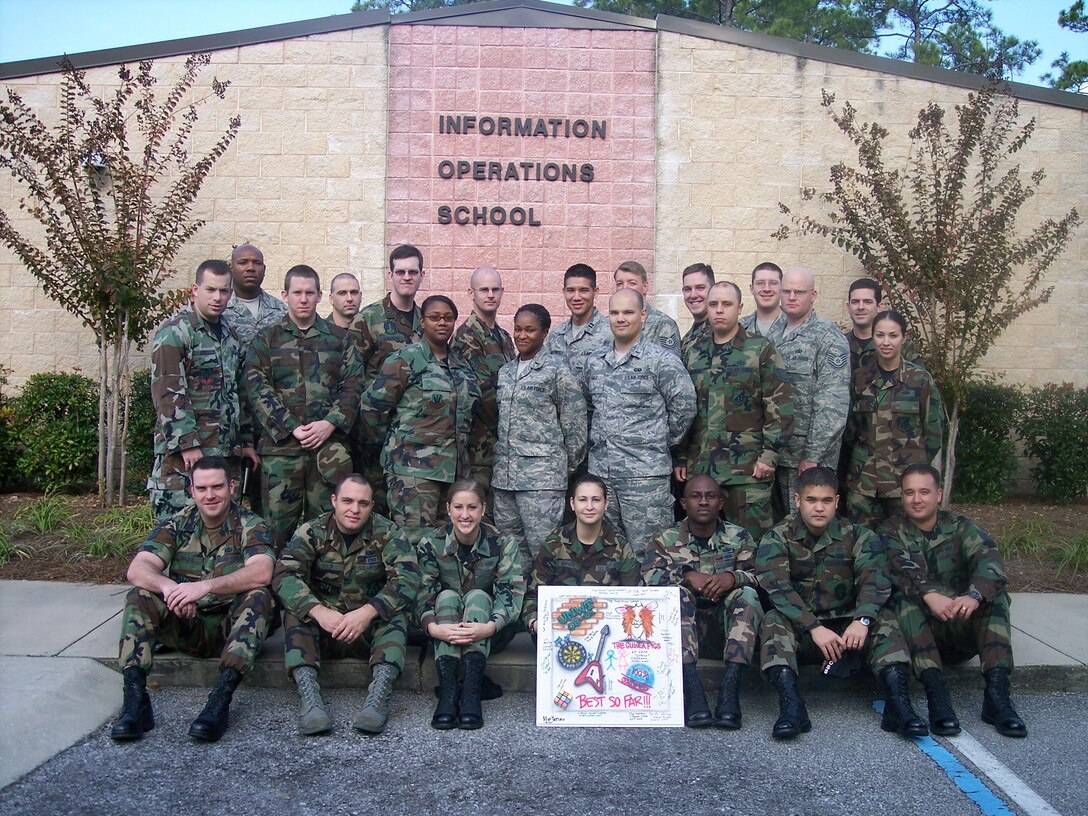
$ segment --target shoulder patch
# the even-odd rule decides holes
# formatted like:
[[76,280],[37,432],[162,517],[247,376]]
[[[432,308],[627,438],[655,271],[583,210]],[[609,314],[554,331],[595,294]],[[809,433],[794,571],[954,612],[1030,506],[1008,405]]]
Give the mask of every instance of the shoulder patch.
[[830,352],[826,357],[827,362],[830,367],[836,369],[840,369],[846,367],[849,362],[850,356],[848,348],[845,352],[835,351]]

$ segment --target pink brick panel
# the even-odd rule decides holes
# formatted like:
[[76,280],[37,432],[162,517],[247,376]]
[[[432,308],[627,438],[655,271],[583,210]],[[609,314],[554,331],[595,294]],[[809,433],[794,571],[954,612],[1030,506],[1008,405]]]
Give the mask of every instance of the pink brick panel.
[[[567,318],[561,294],[563,271],[573,263],[588,263],[598,271],[602,309],[612,288],[611,273],[623,260],[638,260],[650,270],[654,252],[655,36],[653,32],[514,29],[407,25],[390,27],[389,133],[387,167],[388,243],[413,243],[425,253],[427,273],[420,294],[449,293],[466,315],[471,306],[467,293],[469,275],[476,266],[493,265],[501,271],[506,292],[501,313],[505,325],[521,303],[540,302],[559,320]],[[607,138],[484,136],[476,130],[458,135],[439,133],[439,118],[446,115],[606,121]],[[443,160],[499,162],[504,173],[509,162],[593,166],[593,181],[478,180],[439,177],[439,163]],[[439,224],[438,207],[478,207],[531,210],[541,226]]]

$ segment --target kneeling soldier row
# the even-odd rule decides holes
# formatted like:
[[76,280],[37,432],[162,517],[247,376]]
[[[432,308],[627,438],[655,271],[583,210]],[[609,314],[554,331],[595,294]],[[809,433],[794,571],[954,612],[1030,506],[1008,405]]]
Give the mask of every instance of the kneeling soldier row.
[[[575,519],[546,537],[528,578],[528,597],[518,543],[482,521],[487,507],[483,488],[469,479],[453,483],[446,497],[447,525],[408,532],[373,511],[373,491],[366,479],[354,473],[335,486],[331,511],[299,527],[277,560],[267,523],[232,501],[233,484],[226,460],[206,456],[193,464],[190,490],[195,503],[158,524],[131,563],[120,650],[125,705],[110,734],[117,740],[136,740],[155,725],[145,682],[157,642],[202,656],[220,655],[220,677],[189,733],[199,740],[216,741],[225,732],[232,693],[253,664],[274,617],[273,592],[284,608],[285,664],[299,691],[301,733],[318,734],[333,727],[318,683],[321,657],[367,656],[371,665],[369,693],[353,724],[360,732],[380,733],[387,723],[391,688],[404,667],[408,624],[413,619],[434,644],[439,700],[431,724],[438,729],[482,727],[486,660],[524,626],[536,637],[536,588],[542,585],[677,585],[681,592],[685,722],[692,727],[741,728],[740,679],[759,648],[761,668],[779,696],[780,711],[771,736],[790,739],[812,728],[797,686],[798,663],[813,658],[831,675],[848,676],[865,661],[885,688],[882,728],[905,736],[952,735],[961,730],[941,672],[942,660],[958,661],[979,654],[986,686],[981,717],[1006,736],[1025,737],[1027,729],[1010,701],[1011,631],[1005,573],[994,542],[965,517],[940,512],[939,474],[929,465],[911,465],[902,474],[903,511],[876,532],[836,517],[838,481],[833,470],[820,466],[803,471],[796,481],[798,510],[756,542],[746,530],[720,518],[724,497],[710,476],[691,477],[684,487],[685,520],[656,534],[642,566],[621,533],[606,520],[609,498],[605,482],[591,473],[576,480],[568,500]],[[726,669],[713,714],[695,668],[700,656],[725,659]],[[911,669],[925,687],[930,726],[913,710],[907,689]]]

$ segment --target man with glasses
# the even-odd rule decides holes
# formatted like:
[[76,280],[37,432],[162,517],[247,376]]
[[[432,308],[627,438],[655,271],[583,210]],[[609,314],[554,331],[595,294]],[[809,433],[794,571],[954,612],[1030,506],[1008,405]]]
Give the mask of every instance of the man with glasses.
[[784,327],[786,318],[781,309],[780,295],[783,273],[779,266],[771,262],[763,262],[756,266],[752,272],[750,288],[756,304],[756,310],[740,319],[740,324],[748,335],[768,337]]
[[[353,321],[349,330],[357,342],[365,368],[363,388],[369,387],[387,357],[391,354],[422,338],[421,315],[415,299],[424,277],[423,255],[419,249],[409,244],[402,244],[393,249],[389,256],[390,290],[386,296],[362,309]],[[352,458],[356,472],[362,473],[373,487],[375,508],[380,513],[387,513],[384,476],[379,461],[384,440],[371,438],[367,428],[358,423],[352,435]]]
[[455,331],[450,348],[460,353],[472,368],[481,392],[479,419],[480,438],[472,440],[470,453],[472,478],[489,494],[488,509],[492,506],[490,499],[490,484],[499,419],[496,389],[499,368],[516,356],[510,333],[497,324],[497,314],[503,297],[503,287],[500,274],[492,267],[479,267],[471,274],[469,294],[473,302],[472,313]]
[[844,335],[834,324],[818,316],[813,309],[817,294],[814,276],[810,269],[797,267],[784,272],[781,289],[781,307],[785,320],[767,336],[776,347],[784,362],[782,377],[793,389],[794,424],[785,450],[781,453],[776,470],[775,510],[777,519],[797,510],[795,501],[797,476],[812,467],[822,465],[834,469],[838,463],[842,434],[845,427],[850,401],[850,351]]

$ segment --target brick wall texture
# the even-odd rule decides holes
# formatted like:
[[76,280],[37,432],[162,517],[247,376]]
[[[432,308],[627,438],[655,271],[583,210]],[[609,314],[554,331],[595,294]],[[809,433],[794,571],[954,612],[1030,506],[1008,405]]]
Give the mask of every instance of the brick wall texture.
[[[686,327],[689,320],[679,295],[679,270],[695,261],[710,262],[721,277],[745,285],[751,268],[762,259],[816,270],[819,312],[841,323],[848,282],[862,273],[855,259],[817,238],[776,241],[770,235],[782,222],[777,203],[796,204],[801,186],[826,187],[830,165],[853,156],[819,102],[827,89],[897,134],[906,134],[920,108],[932,100],[949,107],[964,100],[968,91],[947,85],[668,32],[398,25],[371,27],[217,51],[203,79],[231,80],[227,98],[201,107],[197,147],[211,144],[233,114],[242,115],[242,132],[206,182],[195,212],[208,223],[175,260],[175,284],[186,285],[200,260],[228,255],[233,245],[250,240],[264,250],[269,270],[265,288],[278,293],[287,267],[308,262],[328,280],[341,270],[360,277],[365,302],[381,297],[387,282],[385,259],[390,246],[407,240],[424,249],[427,273],[421,293],[450,293],[467,314],[468,274],[477,265],[495,265],[507,287],[501,320],[508,326],[519,303],[539,301],[562,319],[561,272],[576,261],[592,264],[601,274],[601,307],[612,288],[610,273],[622,260],[637,259],[651,271],[654,302]],[[1088,382],[1088,232],[1083,227],[1047,276],[1055,291],[1049,303],[1017,320],[987,357],[986,367],[1014,383]],[[45,296],[34,279],[6,249],[0,249],[0,360],[17,388],[34,371],[80,369],[95,376],[98,356],[91,334]],[[1018,158],[1024,172],[1046,168],[1043,191],[1020,211],[1022,229],[1074,207],[1088,214],[1088,113],[1022,100],[1021,118],[1037,117],[1037,133]],[[439,133],[439,118],[446,114],[598,120],[608,122],[605,139]],[[442,179],[438,164],[446,160],[546,163],[593,165],[593,181]],[[439,206],[531,208],[540,226],[439,224]],[[48,121],[56,121],[59,77],[52,74],[4,81]],[[18,209],[18,189],[7,175],[0,179],[0,206],[22,230],[35,227]],[[94,87],[108,90],[116,68],[89,71]],[[157,60],[164,86],[182,60]],[[905,135],[890,151],[906,154]]]

